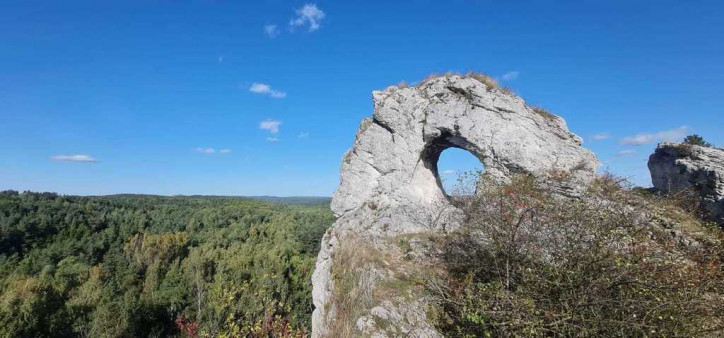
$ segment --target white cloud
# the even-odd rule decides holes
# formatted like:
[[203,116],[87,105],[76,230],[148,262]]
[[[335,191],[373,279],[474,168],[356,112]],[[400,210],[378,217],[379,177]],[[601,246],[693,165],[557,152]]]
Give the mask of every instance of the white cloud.
[[273,98],[282,98],[286,97],[286,93],[281,91],[273,90],[270,85],[262,83],[253,83],[249,89],[250,92],[263,95],[268,95]]
[[517,79],[520,73],[517,71],[511,71],[502,75],[501,78],[504,81],[511,81]]
[[310,134],[308,133],[310,132],[302,132],[298,134],[298,138],[308,138]]
[[623,150],[616,153],[614,156],[619,158],[624,157],[628,157],[632,156],[636,153],[635,150],[627,149],[628,150]]
[[456,172],[453,170],[445,170],[440,173],[443,175],[452,175]]
[[279,138],[273,137],[267,137],[266,139],[268,142],[275,143],[279,141]]
[[635,136],[623,138],[619,143],[623,145],[628,145],[639,146],[653,143],[657,142],[668,141],[678,141],[683,138],[689,133],[690,129],[688,126],[683,126],[678,128],[670,130],[660,132],[653,134],[646,134],[642,133]]
[[264,130],[268,130],[269,132],[273,134],[277,134],[279,131],[280,126],[283,122],[275,120],[267,119],[269,120],[262,121],[260,124],[260,129]]
[[271,87],[268,85],[261,83],[253,83],[249,89],[249,91],[259,94],[266,94],[271,92]]
[[327,15],[315,5],[317,4],[305,4],[301,9],[296,10],[297,16],[290,21],[290,26],[293,28],[298,26],[302,26],[309,25],[309,32],[311,32],[320,29],[320,24],[322,20]]
[[274,38],[279,35],[279,30],[276,24],[268,24],[264,26],[264,31],[266,35],[270,38]]
[[229,149],[221,149],[220,151],[219,149],[219,154],[224,154],[222,155],[230,154],[232,151]]
[[609,139],[611,135],[608,133],[599,133],[601,134],[597,134],[592,137],[594,141],[600,141],[604,140]]
[[92,157],[87,155],[58,155],[50,157],[51,160],[58,161],[68,162],[89,163],[95,163],[99,162],[99,161]]
[[216,152],[213,148],[209,148],[197,147],[194,151],[198,153],[207,154],[213,154]]
[[221,63],[224,61],[225,57],[225,56],[222,55],[218,57],[218,62]]

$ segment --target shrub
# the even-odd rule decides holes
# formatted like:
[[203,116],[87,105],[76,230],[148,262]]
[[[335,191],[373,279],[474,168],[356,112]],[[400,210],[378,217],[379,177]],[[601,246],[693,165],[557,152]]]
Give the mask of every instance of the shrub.
[[690,144],[683,143],[681,144],[676,144],[673,146],[678,152],[679,156],[689,157],[693,156],[695,154],[694,151],[693,146]]
[[716,335],[724,332],[724,314],[720,311],[724,296],[724,278],[721,265],[722,250],[720,238],[681,248],[666,229],[653,225],[652,214],[659,205],[622,185],[622,180],[609,175],[594,181],[581,199],[562,198],[527,176],[516,176],[507,185],[484,179],[478,186],[478,194],[463,206],[467,223],[442,244],[442,261],[446,270],[430,283],[429,289],[437,302],[431,313],[443,335],[464,337],[515,336],[693,336]]
[[697,134],[693,134],[688,136],[684,139],[683,144],[692,145],[694,145],[706,147],[713,147],[713,146],[710,142],[705,141],[703,137]]

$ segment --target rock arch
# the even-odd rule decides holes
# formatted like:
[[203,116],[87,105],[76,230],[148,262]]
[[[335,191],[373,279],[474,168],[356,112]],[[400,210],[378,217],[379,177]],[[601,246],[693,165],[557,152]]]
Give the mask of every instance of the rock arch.
[[[341,183],[333,197],[332,208],[337,218],[352,213],[366,205],[375,205],[377,214],[386,210],[392,214],[399,208],[431,203],[443,203],[444,193],[438,183],[434,165],[442,151],[450,147],[457,147],[468,151],[480,158],[488,174],[500,180],[505,180],[515,173],[528,173],[540,177],[552,169],[571,170],[580,180],[588,180],[594,177],[599,163],[591,152],[581,147],[582,140],[568,130],[564,120],[556,116],[539,112],[528,106],[521,98],[487,86],[474,78],[454,75],[429,79],[413,89],[392,87],[373,93],[375,110],[373,118],[364,120],[360,128],[353,148],[345,155],[341,171]],[[393,232],[412,232],[416,230],[397,217],[392,217],[397,221],[386,228]]]
[[[495,179],[506,180],[515,173],[528,173],[541,178],[551,170],[571,171],[574,180],[585,181],[593,179],[599,163],[594,154],[580,146],[583,140],[569,131],[563,119],[529,107],[522,99],[506,91],[488,86],[485,77],[450,75],[428,79],[414,88],[393,87],[373,93],[375,111],[373,117],[362,122],[353,147],[343,157],[341,172],[341,182],[333,197],[331,207],[338,219],[324,237],[313,277],[313,297],[315,309],[312,319],[313,337],[328,337],[329,324],[336,321],[335,305],[330,299],[334,291],[332,258],[346,236],[360,236],[366,238],[366,244],[385,246],[381,238],[430,230],[418,218],[432,207],[450,211],[455,216],[457,211],[449,202],[439,182],[436,166],[441,152],[451,146],[469,151],[480,159],[489,175]],[[389,304],[371,309],[379,315],[383,313],[408,318],[394,323],[401,331],[417,337],[436,337],[440,336],[425,319],[424,305],[416,300],[397,306]],[[359,332],[379,332],[369,325],[368,316],[362,316],[356,323]],[[374,278],[391,275],[388,271],[368,270],[363,274],[371,278],[368,288],[374,288]],[[456,217],[445,217],[454,223]],[[403,316],[403,311],[413,311]]]

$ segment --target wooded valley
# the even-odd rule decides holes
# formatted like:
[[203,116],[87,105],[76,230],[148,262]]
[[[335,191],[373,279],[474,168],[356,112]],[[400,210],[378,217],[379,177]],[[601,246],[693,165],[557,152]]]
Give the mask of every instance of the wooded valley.
[[215,197],[174,197],[140,196],[79,197],[44,193],[6,191],[0,194],[0,314],[1,337],[77,336],[82,337],[141,337],[214,335],[219,337],[238,336],[265,336],[275,332],[296,336],[308,333],[312,305],[310,280],[322,235],[334,220],[326,200],[300,200],[297,205],[268,203],[247,199]]

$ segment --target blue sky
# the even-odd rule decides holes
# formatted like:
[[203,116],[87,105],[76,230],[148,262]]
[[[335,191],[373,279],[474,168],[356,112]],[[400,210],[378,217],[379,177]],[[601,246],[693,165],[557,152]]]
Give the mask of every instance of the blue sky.
[[[83,195],[122,193],[248,195],[330,195],[338,184],[341,156],[351,146],[360,121],[373,113],[371,91],[404,81],[415,83],[431,73],[481,71],[494,76],[528,101],[565,118],[572,131],[582,136],[608,169],[641,185],[651,185],[645,162],[658,141],[697,132],[716,145],[724,145],[724,42],[724,4],[714,1],[411,1],[202,1],[37,1],[2,1],[0,15],[0,189],[44,191]],[[467,170],[476,163],[460,153],[441,158],[440,171]]]

